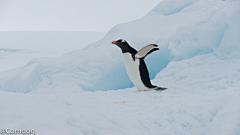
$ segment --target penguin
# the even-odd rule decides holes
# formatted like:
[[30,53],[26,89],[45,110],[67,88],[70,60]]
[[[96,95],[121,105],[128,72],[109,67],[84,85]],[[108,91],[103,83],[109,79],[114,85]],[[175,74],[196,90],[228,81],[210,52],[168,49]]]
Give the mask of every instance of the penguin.
[[158,45],[154,44],[152,44],[148,45],[141,49],[142,50],[137,51],[128,44],[125,40],[121,39],[114,41],[111,43],[117,45],[121,49],[124,59],[125,68],[130,79],[135,86],[139,91],[154,90],[158,91],[167,89],[168,88],[159,87],[151,84],[151,83],[148,70],[144,60],[148,55],[155,51],[159,50]]

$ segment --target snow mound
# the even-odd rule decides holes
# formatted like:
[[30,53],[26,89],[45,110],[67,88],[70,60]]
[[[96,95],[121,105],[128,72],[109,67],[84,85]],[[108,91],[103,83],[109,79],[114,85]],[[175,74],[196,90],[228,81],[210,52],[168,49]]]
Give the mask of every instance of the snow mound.
[[212,54],[221,59],[227,59],[240,58],[240,32],[240,1],[228,0],[224,1],[216,0],[206,1],[208,0],[184,0],[180,1],[176,0],[164,0],[143,18],[127,23],[117,25],[108,32],[105,37],[97,42],[91,44],[84,49],[75,51],[56,58],[51,58],[33,59],[28,64],[21,68],[14,71],[1,73],[5,75],[0,75],[0,89],[3,91],[20,92],[27,93],[36,90],[49,89],[49,91],[59,91],[67,89],[73,91],[85,90],[90,91],[117,89],[133,87],[133,85],[129,79],[124,68],[123,59],[119,48],[110,43],[119,38],[125,39],[135,48],[139,50],[146,45],[154,43],[159,45],[160,51],[152,53],[146,60],[150,73],[150,78],[153,79],[158,72],[167,67],[170,62],[177,61],[187,60],[199,55]]
[[166,16],[169,15],[179,12],[183,9],[189,6],[198,1],[200,0],[186,0],[182,1],[174,0],[166,0],[162,2],[157,6],[157,7],[152,10],[152,12],[158,13],[162,13],[161,14]]

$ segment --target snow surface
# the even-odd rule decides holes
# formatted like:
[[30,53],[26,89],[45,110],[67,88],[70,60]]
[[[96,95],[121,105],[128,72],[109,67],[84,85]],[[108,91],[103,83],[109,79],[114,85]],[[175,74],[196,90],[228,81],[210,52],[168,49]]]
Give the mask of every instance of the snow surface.
[[[31,59],[25,66],[13,69],[0,73],[0,90],[1,101],[0,106],[2,110],[0,114],[1,118],[0,127],[25,128],[35,129],[37,134],[70,134],[74,135],[85,134],[154,134],[170,135],[174,134],[187,135],[240,135],[240,48],[240,1],[234,0],[181,0],[164,0],[143,18],[128,23],[120,24],[111,29],[103,39],[89,45],[83,49],[68,53],[60,57]],[[122,37],[138,50],[147,45],[152,43],[159,44],[160,50],[145,58],[148,66],[153,84],[169,88],[162,92],[153,91],[139,92],[133,86],[128,77],[124,68],[123,57],[118,47],[114,46],[110,42]]]

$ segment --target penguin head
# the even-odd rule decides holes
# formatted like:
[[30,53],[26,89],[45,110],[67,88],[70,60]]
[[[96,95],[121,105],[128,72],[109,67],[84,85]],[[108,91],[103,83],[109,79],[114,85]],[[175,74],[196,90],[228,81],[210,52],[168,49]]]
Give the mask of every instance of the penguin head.
[[129,52],[130,48],[131,48],[128,43],[124,40],[122,39],[118,39],[120,40],[114,41],[111,43],[114,44],[121,48],[122,52]]

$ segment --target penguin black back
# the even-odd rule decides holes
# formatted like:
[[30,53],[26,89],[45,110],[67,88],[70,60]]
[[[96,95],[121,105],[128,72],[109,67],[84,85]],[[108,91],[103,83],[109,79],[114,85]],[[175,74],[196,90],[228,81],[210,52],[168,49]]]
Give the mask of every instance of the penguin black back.
[[153,85],[152,86],[150,79],[148,70],[143,58],[138,59],[140,60],[139,70],[140,72],[140,76],[142,81],[145,86],[149,88],[153,88],[158,87]]

